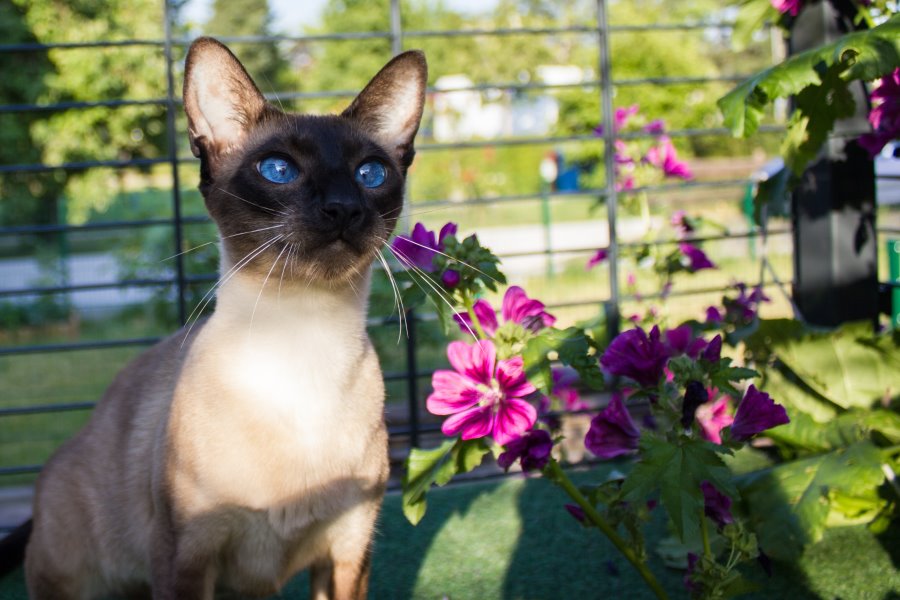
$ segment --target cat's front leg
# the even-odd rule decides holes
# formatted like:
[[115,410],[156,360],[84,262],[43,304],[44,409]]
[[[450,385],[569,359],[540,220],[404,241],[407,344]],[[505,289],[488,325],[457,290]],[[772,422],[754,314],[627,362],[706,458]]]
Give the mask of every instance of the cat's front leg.
[[311,599],[316,600],[364,600],[367,596],[369,575],[371,564],[371,551],[366,547],[361,559],[357,557],[344,557],[339,561],[324,561],[313,565],[310,570]]
[[207,544],[200,538],[190,535],[190,527],[178,532],[168,525],[157,527],[154,533],[151,560],[152,579],[151,584],[153,600],[213,600],[215,588],[216,574],[212,558],[214,554],[210,552]]

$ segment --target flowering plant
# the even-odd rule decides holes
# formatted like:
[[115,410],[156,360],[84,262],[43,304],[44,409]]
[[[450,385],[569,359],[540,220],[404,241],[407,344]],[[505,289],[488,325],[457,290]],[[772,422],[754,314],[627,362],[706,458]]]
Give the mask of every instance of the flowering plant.
[[[572,501],[566,508],[587,527],[599,529],[634,566],[659,598],[667,596],[647,566],[641,528],[651,507],[658,503],[671,519],[677,537],[697,558],[691,561],[689,584],[697,597],[725,597],[742,588],[738,564],[761,555],[753,531],[730,507],[741,497],[724,459],[761,432],[789,421],[784,409],[752,385],[744,390],[741,382],[756,375],[755,371],[733,365],[731,358],[722,356],[722,336],[705,339],[688,326],[669,329],[635,327],[606,342],[582,328],[555,329],[556,321],[543,304],[515,285],[505,291],[499,320],[491,304],[475,297],[479,285],[487,287],[480,269],[473,269],[470,283],[465,283],[467,270],[448,232],[444,237],[442,266],[426,272],[424,259],[416,266],[418,277],[428,277],[432,286],[440,287],[444,304],[454,306],[453,321],[469,340],[450,342],[447,353],[452,370],[436,370],[426,408],[444,419],[440,430],[449,438],[434,450],[412,449],[403,482],[403,510],[413,524],[425,515],[427,490],[433,485],[444,485],[455,475],[475,469],[490,452],[504,470],[518,464],[523,471],[539,473],[560,487]],[[593,419],[583,444],[599,459],[633,456],[638,460],[628,474],[589,488],[577,488],[563,469],[557,424],[537,409],[547,410],[547,398],[562,396],[572,385],[557,367],[560,363],[578,375],[581,386],[608,392],[615,381],[623,384]],[[732,420],[723,420],[720,394],[731,398],[738,407]],[[466,252],[489,260],[493,255],[474,241]],[[448,284],[441,277],[449,267],[461,273],[460,281]],[[417,225],[421,245],[432,247],[431,233]],[[721,562],[713,544],[727,548],[728,560]],[[400,240],[399,245],[409,267],[414,264]],[[702,422],[696,417],[704,410],[714,415]]]

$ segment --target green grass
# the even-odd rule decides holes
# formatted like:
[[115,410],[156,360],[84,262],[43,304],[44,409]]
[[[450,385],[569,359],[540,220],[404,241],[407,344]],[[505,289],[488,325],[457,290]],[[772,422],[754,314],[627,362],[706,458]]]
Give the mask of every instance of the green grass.
[[[512,477],[497,481],[453,485],[430,492],[428,513],[418,527],[411,527],[402,516],[398,494],[387,495],[376,540],[369,597],[380,599],[567,599],[598,598],[648,600],[653,597],[633,570],[596,531],[582,529],[562,508],[565,499],[561,491],[545,480]],[[900,530],[877,537],[861,526],[830,530],[795,563],[775,563],[773,577],[768,580],[754,564],[746,573],[762,586],[759,592],[744,597],[753,600],[785,599],[897,600],[900,596]],[[687,598],[682,585],[683,572],[664,567],[653,554],[650,565],[673,600]],[[21,570],[0,581],[0,600],[25,599]],[[286,587],[280,598],[307,599],[307,576],[300,575]],[[648,535],[651,549],[666,533],[659,514]],[[577,473],[576,481],[585,482],[589,476]]]

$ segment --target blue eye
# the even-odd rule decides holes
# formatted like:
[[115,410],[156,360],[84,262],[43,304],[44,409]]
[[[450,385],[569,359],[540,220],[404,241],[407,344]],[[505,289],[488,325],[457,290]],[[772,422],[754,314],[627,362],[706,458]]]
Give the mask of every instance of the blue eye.
[[266,179],[273,183],[282,184],[288,183],[296,179],[299,175],[299,170],[292,162],[285,158],[278,156],[267,156],[260,161],[257,166],[258,172]]
[[385,181],[387,174],[386,168],[382,163],[375,161],[371,161],[362,164],[357,168],[355,176],[357,181],[364,186],[368,188],[375,188],[381,186]]

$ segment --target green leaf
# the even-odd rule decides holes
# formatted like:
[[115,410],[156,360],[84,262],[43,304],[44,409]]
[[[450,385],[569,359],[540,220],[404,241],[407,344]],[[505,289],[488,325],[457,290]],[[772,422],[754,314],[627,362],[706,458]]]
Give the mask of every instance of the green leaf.
[[457,461],[449,460],[450,453],[456,447],[460,440],[449,439],[435,449],[427,450],[412,448],[406,462],[406,468],[402,483],[402,506],[404,514],[411,524],[416,525],[425,514],[426,506],[426,500],[425,495],[432,484],[443,485],[447,483],[457,471]]
[[788,338],[769,345],[769,354],[775,356],[784,368],[779,368],[786,377],[792,373],[812,392],[819,395],[841,409],[878,407],[884,399],[894,398],[900,391],[900,348],[891,336],[875,336],[871,329],[871,323],[861,322],[846,325],[834,331],[809,333],[792,339]]
[[784,167],[766,179],[758,183],[754,197],[754,220],[760,227],[765,225],[763,217],[762,208],[767,207],[766,217],[786,217],[790,215],[790,200],[789,191],[793,186],[795,178],[791,169]]
[[526,374],[529,380],[547,395],[551,393],[552,385],[551,362],[549,355],[554,352],[560,362],[576,369],[583,384],[596,390],[604,386],[604,378],[590,340],[582,329],[575,327],[570,327],[564,330],[548,328],[542,330],[527,341],[522,353]]
[[[451,454],[455,467],[455,474],[470,472],[481,464],[483,457],[491,451],[484,438],[469,440],[462,440],[454,446]],[[437,482],[437,485],[444,485],[445,482]]]
[[881,409],[871,411],[854,409],[823,422],[815,419],[810,415],[790,407],[788,413],[791,422],[769,431],[766,435],[781,444],[809,453],[818,453],[845,447],[871,438],[873,432],[877,432],[890,444],[900,443],[900,415],[892,411]]
[[722,492],[733,497],[738,493],[731,479],[731,472],[717,453],[718,449],[708,442],[682,437],[678,445],[654,438],[644,438],[641,442],[641,459],[626,479],[622,488],[622,499],[630,501],[642,501],[659,488],[661,501],[672,520],[678,537],[686,544],[693,547],[700,542],[700,519],[703,513],[704,503],[700,486],[703,481],[710,481]]
[[795,558],[806,544],[818,541],[822,537],[830,512],[850,506],[855,513],[861,509],[859,503],[833,502],[835,492],[841,494],[841,498],[852,497],[863,499],[885,479],[880,467],[881,452],[870,442],[860,442],[849,447],[806,459],[794,461],[738,477],[737,481],[751,525],[758,534],[761,546],[767,554],[775,558],[789,560]]
[[767,105],[777,98],[797,96],[797,111],[792,118],[785,148],[789,153],[785,161],[796,172],[803,169],[804,162],[818,150],[817,144],[831,128],[835,118],[847,114],[852,101],[847,90],[847,83],[856,80],[870,81],[891,73],[900,63],[900,15],[894,15],[887,21],[869,30],[846,34],[836,41],[793,56],[779,64],[764,70],[738,85],[717,102],[727,125],[736,137],[748,137],[757,131]]

